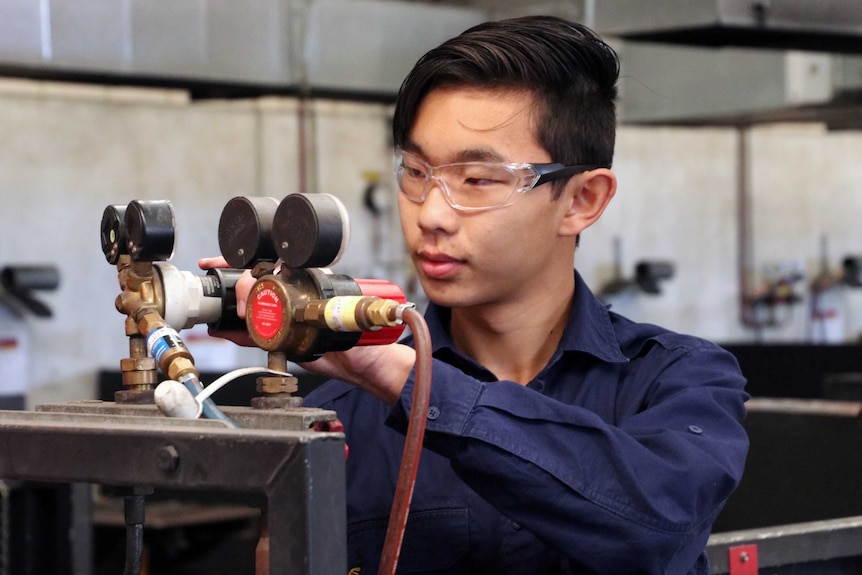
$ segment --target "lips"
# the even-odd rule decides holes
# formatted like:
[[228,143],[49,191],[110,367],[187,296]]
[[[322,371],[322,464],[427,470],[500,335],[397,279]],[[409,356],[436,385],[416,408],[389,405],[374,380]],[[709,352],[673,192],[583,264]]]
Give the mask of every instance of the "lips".
[[431,252],[419,252],[417,262],[418,266],[424,275],[431,279],[446,279],[451,277],[464,265],[464,261],[441,253]]

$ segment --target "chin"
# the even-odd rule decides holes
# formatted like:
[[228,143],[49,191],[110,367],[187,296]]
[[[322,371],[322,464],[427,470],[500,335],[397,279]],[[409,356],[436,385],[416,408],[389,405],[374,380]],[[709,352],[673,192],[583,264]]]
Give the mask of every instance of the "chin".
[[454,285],[437,281],[433,281],[423,278],[422,282],[423,291],[428,299],[438,305],[449,307],[462,307],[469,304],[469,299],[463,291]]
[[423,289],[425,294],[428,299],[438,305],[451,308],[459,308],[480,305],[487,301],[481,295],[452,285],[444,286],[428,285],[423,283]]

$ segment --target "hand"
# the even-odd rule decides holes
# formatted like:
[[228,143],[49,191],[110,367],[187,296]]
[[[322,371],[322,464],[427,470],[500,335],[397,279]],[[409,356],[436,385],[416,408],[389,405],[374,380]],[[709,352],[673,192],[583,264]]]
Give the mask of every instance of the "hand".
[[[237,303],[237,313],[240,318],[245,318],[246,304],[248,296],[256,280],[251,274],[251,270],[245,270],[242,274],[235,287]],[[205,270],[213,268],[228,268],[229,266],[223,257],[214,257],[210,258],[201,258],[198,263],[200,268]]]
[[306,370],[350,383],[367,391],[389,404],[396,402],[415,362],[415,351],[410,347],[400,344],[387,345],[355,347],[343,352],[330,352],[313,362],[304,362],[300,364]]
[[[330,352],[312,362],[305,362],[298,364],[306,370],[350,383],[362,388],[388,403],[395,403],[415,363],[415,351],[410,347],[400,344],[389,345],[355,347],[343,352]],[[237,314],[244,319],[247,299],[255,280],[251,275],[250,271],[246,270],[236,284]],[[255,344],[247,332],[218,332],[210,330],[210,335],[223,338],[242,346],[255,347]],[[223,257],[199,259],[200,269],[223,268],[230,267]]]
[[228,268],[230,267],[227,263],[224,257],[217,257],[203,258],[199,260],[198,264],[201,269],[206,270],[216,268]]
[[[245,270],[238,281],[235,287],[235,291],[237,302],[237,314],[240,318],[245,319],[246,300],[255,281],[249,270]],[[210,329],[207,331],[210,336],[226,339],[238,345],[245,347],[256,347],[256,345],[247,331],[218,331]],[[228,268],[229,266],[224,257],[214,257],[210,258],[203,258],[199,260],[198,264],[201,269],[206,270],[214,268]]]

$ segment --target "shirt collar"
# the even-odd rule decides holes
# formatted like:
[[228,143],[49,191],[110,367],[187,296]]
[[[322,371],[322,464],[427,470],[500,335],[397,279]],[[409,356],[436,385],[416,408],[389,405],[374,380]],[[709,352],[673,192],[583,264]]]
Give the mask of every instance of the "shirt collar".
[[[628,360],[621,350],[608,307],[597,299],[576,270],[575,273],[575,292],[572,306],[568,321],[559,345],[559,351],[574,351],[587,353],[607,362],[614,363],[627,362]],[[452,309],[429,302],[425,315],[431,337],[433,352],[448,348],[455,352],[455,346],[450,333],[449,327]]]
[[564,351],[578,351],[587,353],[607,362],[625,362],[629,360],[622,351],[611,317],[608,306],[597,299],[577,271],[575,271],[575,293],[568,323],[560,342],[560,349]]

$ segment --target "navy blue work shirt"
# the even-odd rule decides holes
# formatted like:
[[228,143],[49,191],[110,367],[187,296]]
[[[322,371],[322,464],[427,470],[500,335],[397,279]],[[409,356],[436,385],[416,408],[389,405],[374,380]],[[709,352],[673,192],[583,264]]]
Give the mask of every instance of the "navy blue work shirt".
[[[398,567],[398,573],[493,574],[708,574],[704,550],[713,521],[742,475],[749,440],[740,423],[744,416],[745,382],[734,356],[712,343],[647,324],[637,324],[605,308],[576,273],[575,295],[568,323],[557,350],[547,365],[527,386],[501,380],[456,349],[449,332],[449,309],[431,305],[426,313],[434,350],[432,391],[423,452]],[[376,574],[401,459],[414,382],[412,373],[394,407],[344,382],[330,381],[307,396],[305,404],[335,410],[343,423],[349,450],[347,470],[348,566],[355,575]]]

